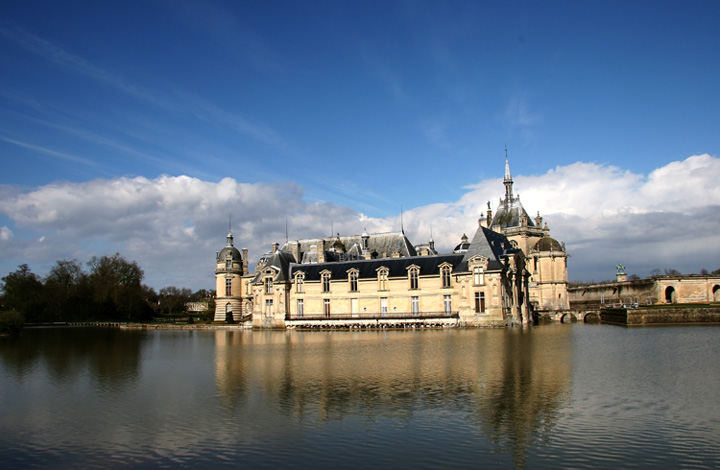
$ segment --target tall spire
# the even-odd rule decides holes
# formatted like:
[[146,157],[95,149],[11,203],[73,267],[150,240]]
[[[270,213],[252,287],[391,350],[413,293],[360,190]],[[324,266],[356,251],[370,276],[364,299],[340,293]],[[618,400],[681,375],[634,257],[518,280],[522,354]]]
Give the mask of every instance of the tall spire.
[[507,151],[507,142],[505,145],[506,160],[505,169],[504,183],[506,190],[505,199],[507,204],[511,204],[513,196],[512,185],[513,187],[513,182],[510,170],[509,161]]
[[233,246],[233,236],[231,230],[231,215],[229,215],[229,224],[227,239],[227,246]]

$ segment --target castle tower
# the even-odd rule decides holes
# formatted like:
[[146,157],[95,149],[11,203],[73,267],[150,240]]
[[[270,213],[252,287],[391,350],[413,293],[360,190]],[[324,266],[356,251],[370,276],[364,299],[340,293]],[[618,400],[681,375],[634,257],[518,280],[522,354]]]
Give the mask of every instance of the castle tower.
[[[520,197],[513,194],[513,182],[506,148],[505,174],[503,181],[505,188],[505,198],[501,199],[497,210],[489,223],[492,230],[503,234],[518,248],[522,250],[527,259],[526,268],[530,276],[529,283],[529,294],[531,302],[537,310],[553,311],[570,309],[567,294],[568,275],[567,270],[567,261],[568,255],[563,244],[550,237],[549,230],[538,212],[534,220],[528,215],[520,201]],[[492,215],[488,209],[488,221]]]
[[219,322],[231,322],[238,321],[242,316],[242,308],[243,286],[241,282],[245,267],[242,256],[239,250],[233,246],[233,237],[230,231],[227,236],[227,241],[226,245],[216,256],[216,268],[215,272],[216,280],[216,308],[214,317],[214,321]]

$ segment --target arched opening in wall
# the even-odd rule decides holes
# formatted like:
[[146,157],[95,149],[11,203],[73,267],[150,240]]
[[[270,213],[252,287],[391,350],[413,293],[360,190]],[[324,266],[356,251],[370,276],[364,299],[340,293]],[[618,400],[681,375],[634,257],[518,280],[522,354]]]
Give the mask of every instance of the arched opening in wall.
[[713,294],[713,301],[718,302],[720,302],[720,285],[715,285],[712,290]]
[[675,303],[676,301],[676,294],[675,289],[671,286],[670,286],[665,289],[665,302],[668,303]]
[[560,320],[562,324],[563,323],[573,323],[577,322],[577,318],[574,315],[570,314],[563,314]]
[[225,309],[225,322],[228,323],[233,323],[232,305],[229,303],[227,303]]
[[598,323],[602,320],[601,319],[600,315],[596,312],[590,312],[585,315],[583,319],[585,323]]

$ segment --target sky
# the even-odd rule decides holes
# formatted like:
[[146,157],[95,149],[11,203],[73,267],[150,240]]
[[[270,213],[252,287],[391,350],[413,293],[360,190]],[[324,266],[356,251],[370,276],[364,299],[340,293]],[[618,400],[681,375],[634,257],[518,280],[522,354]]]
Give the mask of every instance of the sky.
[[489,201],[495,210],[502,195],[506,146],[517,193],[530,216],[540,212],[554,237],[567,245],[570,281],[612,280],[617,262],[642,278],[654,269],[676,269],[684,273],[720,269],[720,2],[608,1],[488,2],[466,1],[292,1],[128,0],[121,2],[27,0],[2,3],[0,17],[0,277],[26,263],[41,277],[58,261],[119,253],[143,267],[147,285],[213,289],[215,258],[231,225],[236,246],[249,248],[251,265],[275,243],[291,239],[401,230],[417,245],[432,236],[441,252],[451,251],[465,232],[471,237]]

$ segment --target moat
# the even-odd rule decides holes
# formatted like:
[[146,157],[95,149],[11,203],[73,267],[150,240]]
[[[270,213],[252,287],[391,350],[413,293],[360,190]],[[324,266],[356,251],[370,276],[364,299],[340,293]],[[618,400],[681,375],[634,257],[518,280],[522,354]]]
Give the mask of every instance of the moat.
[[262,468],[294,467],[343,468],[716,468],[720,467],[720,409],[716,406],[720,375],[715,359],[720,355],[720,326],[633,328],[606,325],[556,324],[522,328],[466,330],[370,331],[123,330],[115,328],[27,328],[19,339],[0,338],[0,462],[11,468],[51,467],[98,468],[227,467]]

